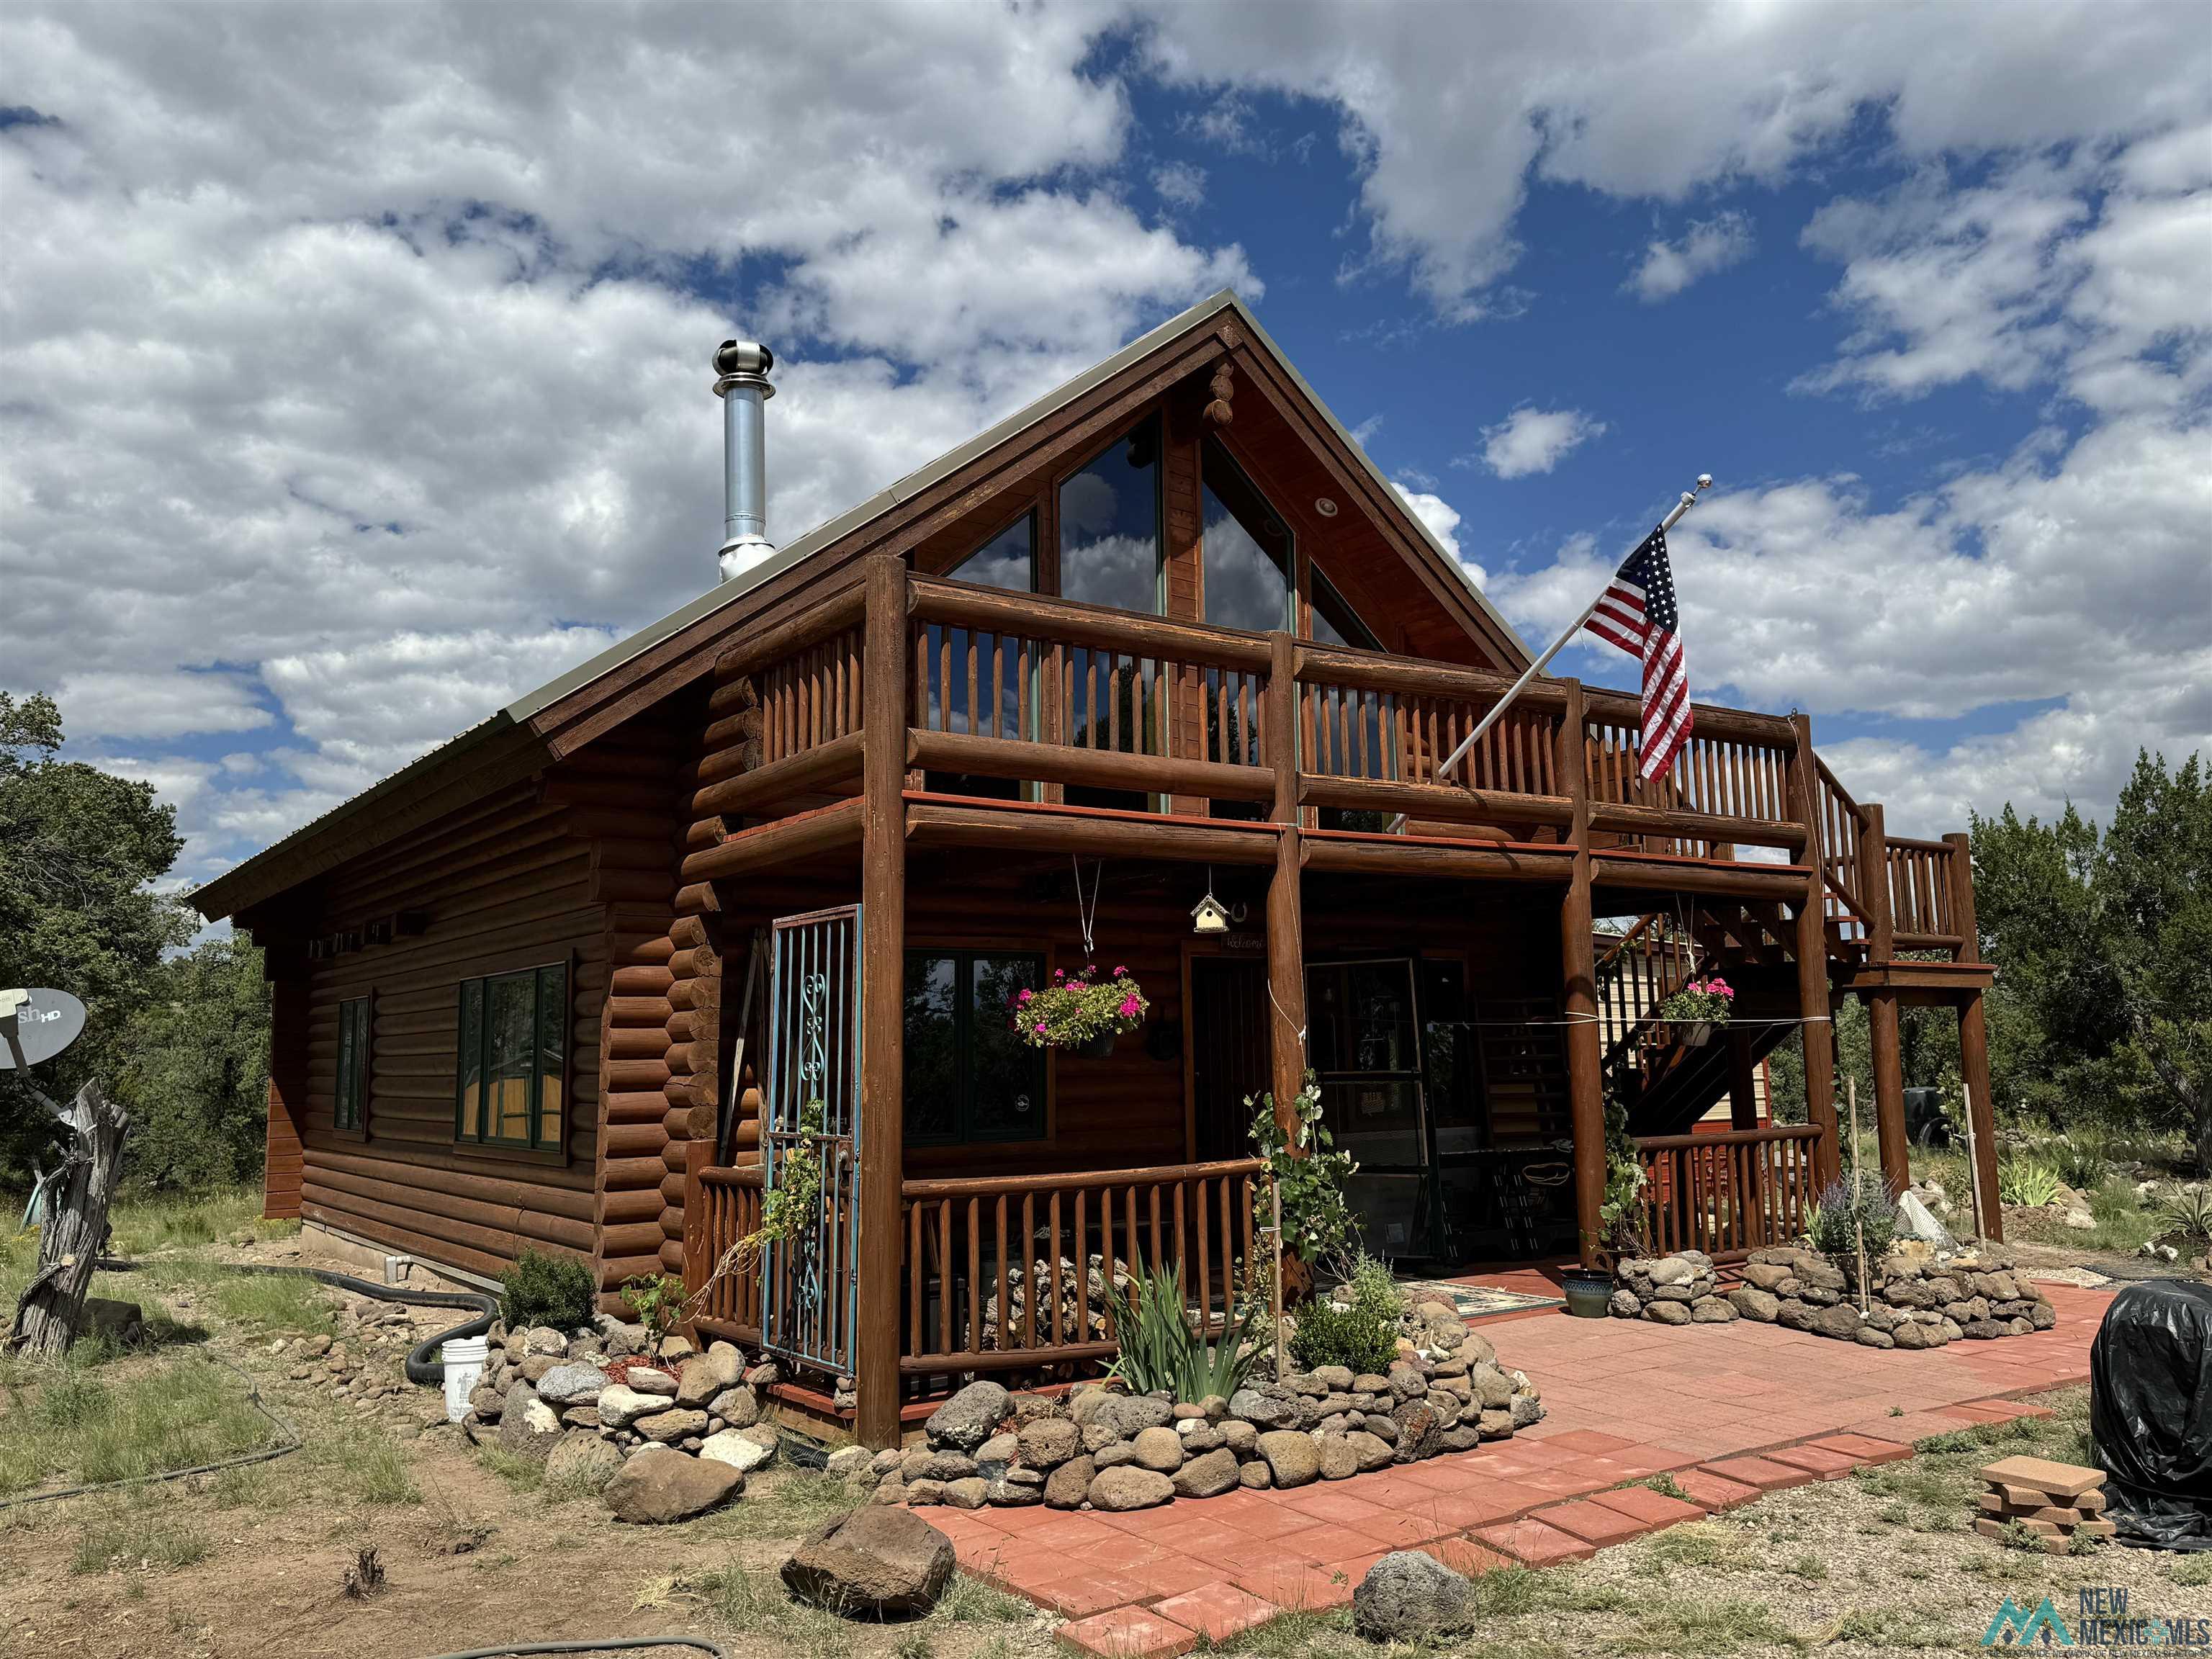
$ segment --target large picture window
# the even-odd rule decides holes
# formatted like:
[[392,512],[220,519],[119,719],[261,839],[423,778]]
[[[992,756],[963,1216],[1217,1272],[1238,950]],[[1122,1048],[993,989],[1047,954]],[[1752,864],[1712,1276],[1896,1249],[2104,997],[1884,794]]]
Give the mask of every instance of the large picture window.
[[362,1133],[364,1130],[369,1084],[373,1030],[372,999],[364,997],[343,1000],[339,1006],[339,1041],[333,1117],[334,1127],[343,1133]]
[[1006,1006],[1022,988],[1040,988],[1045,974],[1042,956],[1014,952],[917,951],[907,955],[905,999],[905,1140],[914,1145],[1042,1139],[1046,1133],[1044,1053],[1022,1042],[1011,1029]]
[[455,1131],[461,1142],[557,1152],[562,1146],[566,1103],[567,1040],[569,1020],[568,967],[562,963],[464,981],[458,994],[459,1059]]
[[1162,548],[1158,421],[1147,419],[1061,484],[1059,494],[1060,587],[1062,597],[1121,610],[1154,615],[1160,610],[1159,576]]

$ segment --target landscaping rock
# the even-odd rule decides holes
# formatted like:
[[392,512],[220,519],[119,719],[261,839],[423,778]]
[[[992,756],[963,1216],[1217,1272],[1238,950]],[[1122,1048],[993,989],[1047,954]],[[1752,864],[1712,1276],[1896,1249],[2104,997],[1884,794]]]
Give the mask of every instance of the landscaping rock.
[[1048,1507],[1062,1510],[1078,1510],[1088,1498],[1090,1486],[1097,1472],[1091,1459],[1085,1455],[1077,1455],[1054,1468],[1045,1481],[1044,1501]]
[[1172,1485],[1178,1498],[1201,1498],[1219,1495],[1237,1486],[1238,1480],[1238,1465],[1235,1454],[1224,1447],[1186,1461],[1172,1476]]
[[[1298,1431],[1278,1430],[1259,1435],[1255,1450],[1270,1472],[1273,1485],[1279,1488],[1296,1487],[1310,1483],[1320,1476],[1320,1455],[1316,1443],[1310,1435]],[[1427,1413],[1427,1407],[1416,1404],[1401,1408],[1405,1411]]]
[[1636,1318],[1642,1313],[1644,1304],[1633,1290],[1623,1287],[1614,1291],[1607,1301],[1608,1312],[1613,1317],[1626,1318]]
[[556,1412],[536,1395],[527,1382],[519,1381],[509,1389],[503,1403],[496,1444],[509,1454],[539,1461],[546,1459],[564,1432]]
[[941,1501],[946,1506],[969,1510],[981,1510],[989,1502],[991,1483],[979,1475],[945,1482]]
[[1142,1510],[1169,1502],[1175,1497],[1175,1486],[1165,1474],[1131,1465],[1102,1470],[1091,1481],[1087,1496],[1094,1509],[1109,1512],[1124,1512]]
[[592,1404],[610,1384],[605,1373],[592,1365],[563,1363],[550,1368],[537,1382],[536,1388],[538,1397],[556,1407]]
[[1248,1388],[1231,1395],[1228,1407],[1232,1416],[1262,1430],[1283,1428],[1297,1420],[1295,1402],[1274,1391]]
[[708,1409],[712,1416],[720,1419],[728,1426],[733,1428],[750,1427],[759,1420],[760,1407],[758,1393],[751,1387],[742,1384],[722,1390],[708,1402]]
[[1154,1426],[1139,1431],[1133,1437],[1134,1461],[1141,1467],[1170,1475],[1182,1467],[1184,1458],[1182,1442],[1175,1430],[1165,1426]]
[[1316,1443],[1321,1478],[1326,1480],[1346,1480],[1358,1474],[1360,1468],[1359,1453],[1352,1445],[1346,1434],[1323,1434]]
[[740,1471],[725,1463],[690,1457],[658,1447],[631,1456],[610,1480],[602,1496],[616,1520],[635,1524],[665,1524],[684,1521],[711,1510],[742,1492],[744,1478]]
[[1239,1486],[1245,1490],[1264,1490],[1271,1488],[1273,1483],[1271,1470],[1265,1459],[1256,1456],[1241,1464],[1238,1472]]
[[1080,1454],[1081,1432],[1071,1420],[1048,1417],[1025,1423],[1017,1434],[1018,1455],[1024,1466],[1042,1469],[1054,1468]]
[[1353,1626],[1358,1634],[1370,1641],[1422,1646],[1462,1633],[1472,1627],[1474,1617],[1473,1588],[1468,1581],[1426,1554],[1411,1550],[1389,1553],[1371,1566],[1353,1595]]
[[848,1480],[859,1478],[869,1473],[872,1455],[866,1447],[850,1444],[831,1451],[825,1459],[825,1473],[834,1479]]
[[774,1461],[775,1449],[737,1430],[726,1430],[706,1437],[696,1454],[702,1459],[722,1464],[743,1473],[749,1473]]
[[1000,1383],[979,1380],[960,1389],[927,1419],[924,1429],[932,1444],[953,1446],[963,1451],[972,1451],[992,1436],[1008,1411],[1009,1392]]
[[1820,1310],[1813,1315],[1806,1328],[1818,1335],[1848,1340],[1853,1338],[1862,1324],[1861,1317],[1856,1310],[1846,1304],[1839,1304]]
[[673,1443],[704,1434],[709,1420],[705,1412],[695,1409],[675,1407],[638,1418],[631,1425],[635,1431],[647,1440],[665,1444]]
[[1686,1325],[1691,1322],[1692,1317],[1688,1304],[1674,1300],[1655,1300],[1645,1305],[1643,1310],[1644,1318],[1650,1321],[1673,1325]]
[[1351,1447],[1361,1472],[1370,1472],[1389,1466],[1393,1460],[1393,1445],[1374,1433],[1364,1431],[1355,1431],[1346,1435],[1346,1443]]
[[1781,1304],[1769,1289],[1759,1287],[1755,1283],[1736,1286],[1728,1293],[1728,1299],[1741,1316],[1760,1322],[1773,1323],[1778,1317]]
[[635,1392],[672,1399],[675,1396],[678,1385],[678,1378],[672,1372],[654,1367],[631,1367],[625,1375],[625,1385]]
[[1420,1461],[1434,1455],[1444,1426],[1435,1412],[1423,1401],[1411,1401],[1399,1407],[1390,1417],[1397,1430],[1393,1460],[1401,1464]]
[[600,1492],[625,1462],[618,1448],[590,1431],[573,1431],[563,1435],[546,1460],[545,1481],[550,1487]]
[[782,1582],[796,1596],[848,1617],[885,1618],[914,1616],[929,1613],[951,1582],[957,1565],[953,1547],[945,1535],[920,1518],[896,1508],[868,1506],[832,1521],[808,1535],[781,1569]]
[[1739,1313],[1730,1302],[1716,1295],[1708,1295],[1697,1300],[1691,1306],[1692,1322],[1705,1323],[1732,1322],[1739,1316]]

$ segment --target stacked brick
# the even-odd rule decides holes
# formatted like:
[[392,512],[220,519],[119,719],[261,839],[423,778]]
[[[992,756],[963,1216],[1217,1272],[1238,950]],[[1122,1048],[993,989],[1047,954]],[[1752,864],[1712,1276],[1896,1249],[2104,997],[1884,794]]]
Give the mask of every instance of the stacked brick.
[[2104,1517],[2103,1473],[2100,1470],[2017,1455],[1990,1464],[1980,1471],[1988,1486],[1978,1500],[1975,1528],[1984,1535],[2002,1540],[2015,1535],[2015,1528],[2027,1531],[2050,1554],[2067,1553],[2075,1536],[2107,1539],[2114,1535],[2114,1523]]

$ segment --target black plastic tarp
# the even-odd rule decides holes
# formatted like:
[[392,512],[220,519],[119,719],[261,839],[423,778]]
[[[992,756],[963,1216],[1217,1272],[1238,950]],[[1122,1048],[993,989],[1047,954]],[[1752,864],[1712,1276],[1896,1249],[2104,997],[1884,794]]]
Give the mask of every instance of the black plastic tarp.
[[2107,1512],[2122,1542],[2177,1550],[2212,1551],[2212,1285],[2169,1279],[2131,1284],[2116,1295],[2093,1342],[2091,1423],[2097,1462],[2106,1474]]

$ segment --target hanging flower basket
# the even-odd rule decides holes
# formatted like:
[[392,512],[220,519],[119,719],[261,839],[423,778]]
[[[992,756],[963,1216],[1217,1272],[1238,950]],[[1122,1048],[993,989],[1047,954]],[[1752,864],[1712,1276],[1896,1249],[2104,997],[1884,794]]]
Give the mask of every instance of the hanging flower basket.
[[1692,979],[1663,1001],[1657,1010],[1658,1017],[1668,1022],[1675,1042],[1687,1046],[1702,1047],[1709,1041],[1715,1028],[1726,1025],[1731,1018],[1735,991],[1717,975],[1702,979]]
[[1025,1042],[1036,1048],[1072,1049],[1100,1056],[1110,1052],[1115,1036],[1141,1026],[1150,1006],[1126,967],[1116,967],[1110,976],[1102,978],[1088,965],[1073,975],[1055,969],[1051,984],[1040,989],[1021,989],[1008,1005],[1009,1026]]

